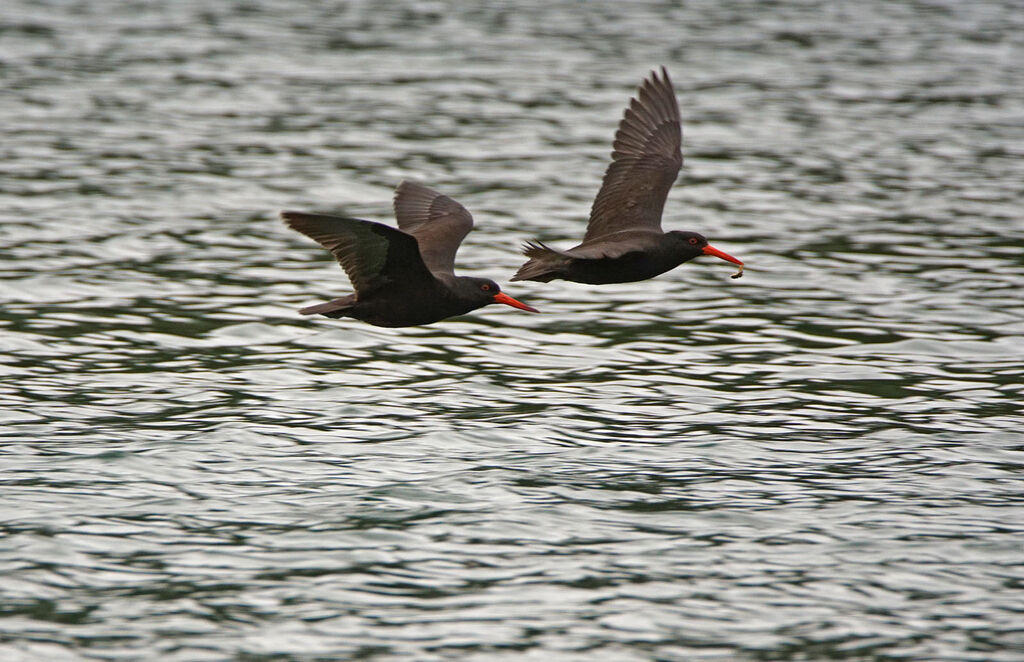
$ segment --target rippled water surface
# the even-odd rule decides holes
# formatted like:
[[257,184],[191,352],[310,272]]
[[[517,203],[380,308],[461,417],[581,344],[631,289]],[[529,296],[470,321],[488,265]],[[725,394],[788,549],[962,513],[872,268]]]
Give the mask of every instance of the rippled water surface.
[[[0,15],[0,657],[5,660],[1024,660],[1024,214],[1024,17],[1017,2],[613,2],[164,2],[10,0]],[[624,105],[646,72],[664,63],[674,78],[683,114],[686,165],[667,206],[666,227],[699,231],[749,266],[739,281],[720,260],[700,259],[652,281],[597,287],[565,283],[507,283],[530,236],[567,248],[580,236]],[[302,319],[294,310],[345,292],[348,282],[327,253],[277,220],[280,208],[342,212],[391,223],[390,192],[403,177],[422,181],[464,202],[478,220],[459,257],[461,273],[493,277],[543,315],[497,306],[428,327],[383,330],[350,320]]]

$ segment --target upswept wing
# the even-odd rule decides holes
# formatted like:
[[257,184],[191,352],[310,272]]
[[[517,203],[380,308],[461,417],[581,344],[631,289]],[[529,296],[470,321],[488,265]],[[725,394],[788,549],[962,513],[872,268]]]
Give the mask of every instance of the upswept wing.
[[454,273],[454,259],[460,244],[473,227],[473,217],[460,203],[425,186],[414,182],[402,181],[396,189],[393,204],[399,228],[414,236],[419,244],[419,251],[426,266],[431,272],[449,274]]
[[661,218],[667,195],[677,177],[683,161],[681,149],[681,120],[677,100],[667,72],[662,66],[660,78],[657,72],[652,72],[643,82],[636,97],[631,99],[617,130],[613,144],[612,161],[605,173],[601,188],[593,204],[584,241],[622,230],[637,229],[661,230]]

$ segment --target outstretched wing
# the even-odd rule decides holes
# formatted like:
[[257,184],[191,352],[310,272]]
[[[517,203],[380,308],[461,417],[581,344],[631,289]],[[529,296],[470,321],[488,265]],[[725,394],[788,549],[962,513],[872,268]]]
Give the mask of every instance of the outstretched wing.
[[348,276],[358,294],[365,294],[386,284],[406,282],[413,279],[432,279],[433,275],[427,269],[422,259],[416,239],[406,232],[382,224],[358,219],[287,211],[280,214],[287,225],[315,240],[333,254]]
[[606,170],[601,188],[593,204],[584,241],[622,230],[639,229],[661,230],[661,218],[665,201],[682,165],[680,113],[673,87],[666,70],[662,66],[660,78],[654,71],[643,82],[636,97],[632,98],[616,133],[613,145],[612,162]]
[[460,244],[473,227],[473,217],[460,203],[425,186],[414,182],[402,181],[396,189],[393,204],[399,228],[413,235],[419,243],[419,251],[427,268],[434,273],[452,274],[454,270],[454,258]]

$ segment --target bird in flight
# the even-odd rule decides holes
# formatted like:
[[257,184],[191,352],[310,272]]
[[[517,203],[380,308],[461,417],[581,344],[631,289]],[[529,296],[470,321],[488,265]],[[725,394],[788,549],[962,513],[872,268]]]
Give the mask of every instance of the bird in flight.
[[552,248],[539,241],[528,241],[522,251],[529,258],[510,279],[546,282],[557,279],[593,284],[621,283],[650,279],[700,255],[712,255],[740,266],[733,279],[742,275],[744,262],[708,244],[707,238],[695,232],[674,230],[665,233],[660,225],[666,199],[683,163],[681,118],[674,90],[666,69],[662,67],[660,76],[654,71],[645,79],[626,110],[614,138],[612,157],[593,205],[582,244],[566,250]]
[[395,327],[423,325],[467,313],[489,304],[500,303],[533,313],[537,310],[503,293],[495,282],[489,279],[460,276],[454,274],[454,259],[461,242],[473,227],[472,215],[458,202],[420,184],[403,180],[396,189],[393,202],[398,228],[360,219],[287,211],[280,213],[286,224],[316,241],[333,254],[350,279],[356,292],[299,310],[302,315],[320,314],[332,318],[350,317],[376,326]]

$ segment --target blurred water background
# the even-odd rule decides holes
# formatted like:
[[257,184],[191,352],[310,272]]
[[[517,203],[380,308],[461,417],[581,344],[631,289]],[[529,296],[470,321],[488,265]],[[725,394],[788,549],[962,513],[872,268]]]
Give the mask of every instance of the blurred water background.
[[[1024,13],[1019,2],[722,0],[679,3],[550,0],[520,3],[4,0],[0,26],[0,656],[4,661],[125,660],[980,660],[1024,660],[1024,214]],[[665,227],[700,231],[749,266],[745,278],[730,281],[731,265],[705,257],[649,282],[596,287],[566,283],[509,283],[521,241],[534,236],[566,248],[581,236],[623,108],[643,76],[661,64],[672,73],[684,118],[685,169],[667,204]],[[458,257],[461,274],[493,277],[542,316],[497,306],[428,327],[383,330],[349,320],[303,319],[294,310],[347,291],[347,280],[327,253],[277,220],[281,208],[347,213],[391,223],[390,192],[403,177],[422,181],[463,202],[478,221]]]

